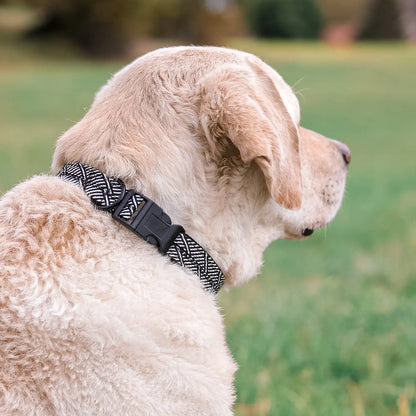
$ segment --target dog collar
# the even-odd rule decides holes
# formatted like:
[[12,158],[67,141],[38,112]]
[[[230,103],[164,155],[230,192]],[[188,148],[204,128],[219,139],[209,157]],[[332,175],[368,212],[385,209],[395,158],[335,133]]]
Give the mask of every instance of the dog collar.
[[113,177],[109,177],[97,169],[78,162],[71,162],[65,164],[58,174],[59,177],[82,188],[97,209],[110,212],[113,218],[122,224],[134,233],[152,245],[156,245],[160,253],[167,256],[174,262],[191,271],[198,276],[205,290],[217,294],[224,282],[224,276],[220,268],[206,251],[186,233],[183,226],[172,224],[169,216],[153,201],[134,190],[127,190],[122,180]]

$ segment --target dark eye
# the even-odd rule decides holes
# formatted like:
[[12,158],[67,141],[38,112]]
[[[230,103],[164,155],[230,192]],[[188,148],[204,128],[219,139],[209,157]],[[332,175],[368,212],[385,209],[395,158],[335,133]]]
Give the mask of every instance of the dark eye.
[[315,231],[311,228],[306,228],[302,230],[302,235],[304,236],[308,236],[310,235]]

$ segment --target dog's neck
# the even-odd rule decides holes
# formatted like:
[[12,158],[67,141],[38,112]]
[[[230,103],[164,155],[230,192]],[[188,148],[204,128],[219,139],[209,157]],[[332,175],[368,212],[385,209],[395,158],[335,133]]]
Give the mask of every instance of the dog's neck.
[[209,254],[184,231],[183,226],[172,224],[168,215],[161,208],[148,198],[133,190],[127,190],[123,182],[119,179],[110,177],[93,167],[76,162],[72,162],[64,165],[57,176],[82,188],[90,199],[97,209],[110,212],[112,217],[147,242],[156,246],[162,255],[167,255],[172,261],[189,270],[199,277],[205,290],[215,293],[219,291],[224,282],[224,275],[219,267]]

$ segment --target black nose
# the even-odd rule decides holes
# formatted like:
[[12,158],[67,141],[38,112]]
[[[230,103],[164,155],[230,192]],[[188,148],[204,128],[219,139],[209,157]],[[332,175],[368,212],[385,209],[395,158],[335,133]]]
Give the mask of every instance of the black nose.
[[349,164],[351,160],[351,152],[347,145],[346,145],[343,143],[336,140],[334,140],[334,141],[338,148],[346,164]]

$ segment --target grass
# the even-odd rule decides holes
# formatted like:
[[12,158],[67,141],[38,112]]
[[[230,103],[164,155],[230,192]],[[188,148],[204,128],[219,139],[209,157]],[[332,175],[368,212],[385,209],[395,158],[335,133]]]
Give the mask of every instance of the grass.
[[[329,227],[303,242],[277,241],[265,252],[265,265],[261,276],[243,286],[219,295],[226,319],[228,344],[240,367],[236,380],[237,396],[236,415],[318,416],[405,416],[416,413],[416,192],[415,133],[416,49],[402,44],[362,44],[346,49],[336,50],[314,43],[287,43],[235,40],[230,45],[258,54],[279,71],[298,93],[302,108],[303,125],[348,143],[353,155],[345,200],[339,215]],[[48,172],[55,139],[67,128],[80,118],[93,99],[94,93],[123,62],[111,63],[92,62],[81,58],[70,60],[62,53],[59,61],[31,46],[25,53],[15,51],[9,38],[0,47],[0,51],[13,52],[11,59],[0,65],[0,193],[31,174]]]
[[81,118],[92,101],[95,92],[109,77],[117,67],[110,64],[99,64],[79,61],[70,63],[45,62],[45,66],[39,66],[35,64],[33,69],[30,63],[21,67],[14,66],[9,71],[3,67],[0,71],[0,88],[1,92],[0,101],[0,192],[6,190],[18,180],[34,173],[48,171],[55,141],[59,135]]

